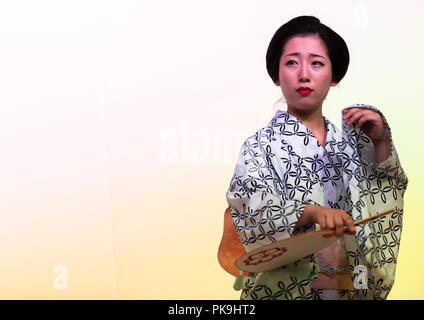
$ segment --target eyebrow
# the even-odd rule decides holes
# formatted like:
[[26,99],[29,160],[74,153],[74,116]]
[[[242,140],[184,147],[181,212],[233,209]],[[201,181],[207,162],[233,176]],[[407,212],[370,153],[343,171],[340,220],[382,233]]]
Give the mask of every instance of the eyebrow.
[[[295,53],[291,53],[284,56],[297,56],[301,55],[297,52],[293,52]],[[325,59],[326,58],[322,56],[317,54],[310,54],[311,57],[320,57]]]

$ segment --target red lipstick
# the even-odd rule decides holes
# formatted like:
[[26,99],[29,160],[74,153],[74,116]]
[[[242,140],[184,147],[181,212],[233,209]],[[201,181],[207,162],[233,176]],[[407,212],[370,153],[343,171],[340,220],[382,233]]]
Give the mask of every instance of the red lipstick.
[[314,91],[308,87],[300,87],[295,91],[298,91],[300,94],[305,95],[309,94],[312,91]]

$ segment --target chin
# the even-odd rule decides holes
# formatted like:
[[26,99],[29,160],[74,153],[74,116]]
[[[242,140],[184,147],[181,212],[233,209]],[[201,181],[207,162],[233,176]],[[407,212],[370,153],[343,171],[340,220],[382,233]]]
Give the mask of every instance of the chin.
[[303,102],[301,103],[298,102],[294,103],[288,103],[292,108],[300,110],[312,110],[319,109],[322,105],[322,101],[321,103],[313,102],[307,103],[309,102]]

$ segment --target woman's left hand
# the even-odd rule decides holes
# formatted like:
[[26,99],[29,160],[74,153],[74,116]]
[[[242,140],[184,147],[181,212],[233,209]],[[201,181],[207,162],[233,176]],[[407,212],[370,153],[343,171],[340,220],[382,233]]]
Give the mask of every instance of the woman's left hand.
[[343,120],[346,120],[346,125],[351,125],[354,121],[358,120],[356,128],[361,128],[364,133],[372,140],[374,146],[376,157],[376,162],[381,163],[389,157],[391,150],[391,143],[388,135],[384,125],[383,119],[377,111],[367,108],[354,108],[344,109],[343,112]]
[[366,135],[371,139],[374,145],[378,144],[382,142],[387,141],[388,138],[384,123],[382,118],[378,112],[374,110],[366,108],[357,108],[353,107],[353,108],[344,109],[342,119],[345,120],[347,125],[351,125],[354,121],[358,120],[358,123],[356,124],[356,128],[361,128]]

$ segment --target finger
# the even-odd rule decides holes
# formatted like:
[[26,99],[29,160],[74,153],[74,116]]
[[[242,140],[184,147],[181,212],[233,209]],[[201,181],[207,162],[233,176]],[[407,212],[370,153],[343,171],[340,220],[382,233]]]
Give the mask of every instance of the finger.
[[352,110],[348,111],[345,113],[343,113],[343,119],[347,119],[348,118],[355,114],[359,113],[367,115],[373,118],[378,119],[376,118],[381,116],[375,111],[367,108],[352,108]]
[[360,109],[358,108],[350,108],[342,110],[343,115],[342,116],[343,119],[347,119],[348,118],[358,110]]
[[345,119],[347,119],[360,110],[359,108],[351,108],[347,109],[344,109],[343,112],[342,118]]
[[326,227],[326,220],[325,215],[321,214],[322,215],[317,216],[317,220],[316,223],[318,223],[321,229],[327,228]]
[[358,129],[361,128],[364,123],[371,121],[371,119],[366,115],[362,115],[358,120],[358,121],[355,127]]
[[335,234],[338,238],[339,237],[343,236],[344,232],[344,226],[342,214],[336,214],[334,215],[335,229]]
[[332,229],[334,229],[335,225],[334,224],[334,218],[332,213],[328,212],[326,215],[326,220],[327,228]]
[[357,120],[362,117],[364,112],[361,110],[359,111],[358,111],[353,114],[347,119],[346,120],[346,125],[350,125]]
[[349,107],[351,108],[346,108],[342,110],[343,116],[348,115],[355,112],[359,110],[364,111],[371,112],[376,114],[380,114],[375,110],[367,107]]
[[344,222],[344,223],[347,227],[347,232],[351,234],[355,234],[355,227],[354,222],[350,216],[346,211],[343,216]]

